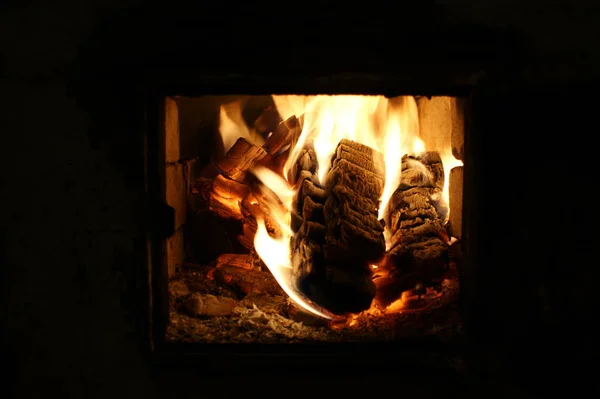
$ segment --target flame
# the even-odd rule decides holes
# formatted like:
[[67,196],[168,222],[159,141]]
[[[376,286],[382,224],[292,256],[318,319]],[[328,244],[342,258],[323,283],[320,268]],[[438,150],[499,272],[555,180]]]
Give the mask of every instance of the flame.
[[388,313],[396,313],[400,312],[405,308],[407,300],[409,299],[411,295],[409,291],[404,291],[399,299],[395,301],[386,307],[385,312]]
[[221,105],[219,115],[219,130],[223,143],[225,153],[232,147],[239,138],[245,138],[250,142],[257,145],[262,145],[264,140],[255,132],[250,130],[247,126],[242,116],[242,105],[240,101],[235,101],[227,104]]
[[[448,185],[450,169],[463,163],[453,157],[450,149],[429,149],[419,135],[418,107],[414,97],[407,96],[390,99],[380,96],[366,96],[348,95],[336,96],[324,95],[310,96],[288,95],[273,95],[273,100],[282,119],[286,120],[293,115],[302,119],[302,130],[283,168],[283,176],[263,167],[254,167],[251,171],[261,182],[261,190],[265,200],[259,201],[279,227],[273,237],[268,231],[263,218],[257,217],[257,230],[254,241],[256,251],[287,295],[297,304],[307,311],[325,318],[334,319],[334,315],[314,304],[297,290],[293,276],[290,243],[293,233],[291,229],[291,217],[292,203],[297,187],[293,187],[290,173],[303,148],[312,141],[318,163],[317,177],[323,185],[332,162],[331,158],[340,140],[345,138],[368,146],[382,155],[385,168],[385,182],[380,201],[378,216],[387,222],[387,206],[400,181],[402,156],[408,153],[417,155],[427,150],[438,150],[443,161],[445,176],[443,199],[448,203]],[[242,119],[240,102],[222,106],[220,112],[220,131],[225,149],[229,149],[242,136],[255,144],[261,145]],[[401,299],[388,307],[386,311],[398,311],[404,306]],[[391,243],[391,233],[386,227],[384,235],[388,249]],[[375,270],[378,265],[372,265]]]
[[[442,197],[445,204],[449,204],[449,185],[450,171],[455,167],[459,166],[463,166],[463,162],[455,158],[450,148],[447,148],[440,151],[440,155],[442,162],[444,170],[444,184],[442,192]],[[449,219],[450,210],[449,208],[445,219]]]
[[277,282],[291,300],[304,309],[309,312],[328,319],[333,319],[332,315],[328,312],[320,309],[303,296],[295,287],[292,271],[290,241],[293,235],[290,225],[291,219],[291,207],[295,191],[290,188],[286,180],[274,172],[264,167],[256,167],[251,170],[263,183],[261,187],[263,193],[268,199],[267,206],[272,217],[281,229],[280,237],[271,237],[268,232],[263,217],[257,217],[257,230],[254,240],[254,246],[257,253],[271,272]]
[[284,166],[284,176],[289,177],[289,172],[304,146],[309,140],[313,141],[319,167],[318,172],[318,179],[323,184],[330,165],[331,157],[340,140],[344,138],[366,145],[383,155],[385,166],[385,185],[380,199],[379,216],[382,220],[386,216],[387,205],[400,180],[402,155],[410,150],[417,153],[424,151],[424,144],[418,135],[418,109],[414,97],[399,97],[393,100],[380,96],[345,95],[339,96],[322,95],[312,96],[284,95],[274,95],[273,99],[279,113],[284,120],[293,115],[304,115],[302,134]]

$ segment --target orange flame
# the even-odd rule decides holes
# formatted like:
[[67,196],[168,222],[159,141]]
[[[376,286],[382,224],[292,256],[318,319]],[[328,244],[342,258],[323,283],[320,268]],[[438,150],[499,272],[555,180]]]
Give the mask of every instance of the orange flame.
[[[400,180],[402,155],[410,151],[418,153],[424,151],[424,145],[419,136],[418,109],[414,97],[399,97],[393,100],[380,96],[345,95],[337,96],[324,95],[310,96],[286,95],[274,95],[273,98],[279,113],[284,120],[293,115],[304,115],[303,129],[297,144],[284,166],[284,176],[288,177],[289,172],[305,144],[312,140],[317,158],[319,181],[324,185],[326,174],[330,167],[331,157],[340,140],[344,138],[366,145],[383,155],[385,166],[385,182],[379,206],[379,219],[385,219],[387,212],[387,205]],[[388,245],[391,235],[388,230],[386,234]]]
[[[385,184],[380,200],[379,217],[384,220],[387,216],[387,204],[399,184],[401,175],[401,157],[407,153],[419,154],[427,149],[419,136],[418,107],[414,97],[401,97],[390,99],[380,96],[364,96],[346,95],[340,96],[320,95],[316,96],[274,95],[273,100],[281,117],[285,120],[292,116],[303,117],[302,131],[283,168],[283,177],[264,167],[255,167],[252,171],[261,182],[263,191],[271,216],[280,228],[280,236],[272,237],[267,231],[264,220],[257,220],[258,226],[254,241],[256,251],[287,295],[302,308],[321,317],[332,319],[334,315],[310,302],[296,289],[292,273],[290,241],[293,235],[291,228],[291,210],[296,188],[291,187],[289,173],[305,145],[312,141],[318,163],[317,175],[320,182],[324,184],[331,162],[331,158],[340,140],[345,138],[368,146],[382,154],[385,165]],[[239,103],[221,107],[220,130],[226,151],[239,137],[252,138],[252,133],[243,121]],[[451,152],[440,151],[446,174],[444,200],[448,201],[447,189],[450,169],[461,161],[454,162],[446,155],[452,156]],[[384,235],[389,249],[391,234],[386,228]],[[401,302],[390,307],[388,311],[401,306]]]
[[295,191],[289,187],[288,182],[276,173],[264,167],[256,167],[251,170],[255,176],[260,179],[264,186],[260,186],[264,195],[269,200],[267,204],[272,217],[281,229],[281,236],[276,238],[271,237],[267,230],[264,219],[257,217],[257,230],[254,240],[254,246],[257,253],[271,272],[277,282],[287,295],[298,305],[309,312],[328,319],[332,319],[332,315],[320,309],[304,297],[295,287],[292,272],[290,241],[293,235],[291,228],[291,208]]

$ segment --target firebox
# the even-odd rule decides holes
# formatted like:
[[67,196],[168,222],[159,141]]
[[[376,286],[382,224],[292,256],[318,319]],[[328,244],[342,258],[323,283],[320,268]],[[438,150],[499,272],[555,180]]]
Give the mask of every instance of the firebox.
[[[344,363],[369,356],[396,356],[398,347],[420,360],[428,358],[414,348],[458,349],[463,342],[474,297],[477,190],[471,122],[475,96],[482,84],[504,77],[503,40],[470,27],[445,31],[441,28],[414,35],[414,42],[400,41],[406,63],[388,57],[390,52],[361,50],[358,54],[341,47],[299,48],[291,55],[306,54],[305,69],[300,62],[260,62],[261,55],[222,50],[219,61],[183,53],[176,63],[156,63],[145,78],[147,136],[147,185],[151,230],[149,249],[152,341],[156,353],[177,355],[202,354],[275,354],[279,362],[282,354],[343,354]],[[249,44],[234,36],[221,49]],[[232,53],[249,56],[243,63]]]
[[165,239],[163,264],[168,276],[168,321],[165,334],[166,342],[215,343],[292,343],[392,341],[408,337],[434,335],[447,340],[460,333],[461,325],[457,307],[458,302],[462,211],[464,136],[464,98],[441,96],[432,97],[357,95],[294,95],[164,97],[165,198],[174,213],[174,232]]

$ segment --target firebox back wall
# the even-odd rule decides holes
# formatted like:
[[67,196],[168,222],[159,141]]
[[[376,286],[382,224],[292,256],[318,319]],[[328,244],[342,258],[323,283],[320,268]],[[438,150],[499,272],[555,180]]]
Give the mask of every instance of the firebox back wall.
[[[184,233],[184,228],[190,196],[190,187],[205,166],[213,160],[217,160],[223,153],[218,128],[218,118],[220,105],[237,100],[243,100],[245,104],[243,114],[246,119],[252,121],[272,102],[270,96],[253,96],[231,95],[227,96],[164,97],[164,113],[165,172],[164,193],[165,201],[174,211],[174,219],[173,234],[164,241],[163,248],[163,265],[167,268],[169,277],[173,276],[177,266],[186,260]],[[417,102],[419,117],[420,135],[427,148],[438,148],[441,143],[451,142],[453,155],[460,160],[464,160],[464,103],[461,98],[442,96],[430,97],[432,98],[418,97]],[[450,174],[450,223],[452,236],[459,238],[462,236],[462,207],[463,175],[462,167],[455,167]]]

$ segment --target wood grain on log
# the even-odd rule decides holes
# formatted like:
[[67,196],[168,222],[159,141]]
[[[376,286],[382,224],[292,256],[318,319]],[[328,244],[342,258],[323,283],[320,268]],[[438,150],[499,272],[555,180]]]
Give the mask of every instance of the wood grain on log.
[[241,219],[244,217],[241,206],[242,201],[250,195],[250,191],[247,186],[236,181],[228,179],[220,175],[218,175],[213,182],[209,198],[209,205],[211,209],[220,216],[226,218]]
[[269,154],[277,154],[279,150],[290,144],[292,139],[295,134],[295,130],[299,128],[299,124],[298,119],[293,114],[291,117],[284,121],[280,123],[270,136],[267,138],[263,147]]
[[381,306],[386,306],[399,298],[403,292],[413,287],[409,285],[440,276],[447,270],[449,259],[449,251],[442,213],[438,199],[441,195],[444,182],[444,172],[440,157],[436,152],[427,152],[419,156],[404,156],[402,160],[402,171],[400,184],[390,200],[388,207],[389,224],[392,234],[392,246],[379,266],[373,279],[377,287],[376,301]]
[[216,265],[217,268],[224,266],[228,266],[239,267],[244,269],[253,270],[253,261],[251,257],[247,254],[222,254],[217,258]]
[[219,285],[228,287],[234,290],[238,298],[242,299],[245,295],[252,294],[284,295],[283,291],[271,274],[267,271],[261,271],[254,269],[246,269],[228,265],[224,265],[214,269],[213,275],[214,279]]
[[218,163],[218,167],[228,178],[238,181],[242,181],[244,178],[247,172],[254,164],[256,162],[262,159],[266,155],[266,151],[263,148],[253,144],[244,138],[240,137]]
[[308,142],[308,148],[303,149],[297,161],[295,174],[299,187],[292,219],[292,227],[296,233],[291,242],[293,272],[298,287],[309,299],[335,313],[357,312],[369,308],[375,293],[375,286],[371,279],[370,263],[381,258],[385,250],[382,225],[377,218],[377,210],[383,186],[384,169],[381,156],[369,147],[347,140],[342,140],[337,147],[332,160],[332,166],[326,177],[326,187],[321,187],[316,178],[317,168],[316,155]]
[[230,219],[234,219],[239,220],[243,218],[242,211],[240,205],[240,201],[236,198],[227,198],[221,197],[215,193],[211,191],[209,202],[209,208],[219,216],[223,218]]
[[228,179],[220,175],[218,175],[214,180],[212,187],[212,191],[219,196],[225,198],[232,199],[236,199],[240,201],[240,202],[245,198],[250,195],[250,189],[245,185],[234,180]]

